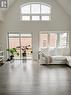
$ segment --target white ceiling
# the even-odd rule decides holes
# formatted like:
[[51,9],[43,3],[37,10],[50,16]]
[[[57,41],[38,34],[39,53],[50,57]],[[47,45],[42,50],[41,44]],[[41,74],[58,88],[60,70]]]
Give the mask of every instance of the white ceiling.
[[57,0],[59,4],[63,7],[66,12],[71,16],[71,0]]
[[9,8],[13,3],[17,0],[9,0]]
[[[64,9],[68,14],[69,15],[71,16],[71,0],[56,0],[56,2],[58,2]],[[9,0],[9,7],[13,6],[11,5],[14,4],[15,1],[18,1],[16,0]],[[6,10],[7,10],[7,9],[6,8]],[[4,9],[4,11],[5,11],[5,10]]]
[[[71,17],[71,0],[56,0],[64,9]],[[13,3],[17,0],[9,0],[9,8]]]

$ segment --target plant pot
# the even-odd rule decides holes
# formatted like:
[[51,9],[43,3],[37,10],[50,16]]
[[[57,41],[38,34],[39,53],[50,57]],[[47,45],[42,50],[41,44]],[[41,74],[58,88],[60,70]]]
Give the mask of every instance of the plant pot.
[[14,59],[14,55],[12,55],[6,60],[9,61],[10,61]]
[[13,60],[14,59],[14,55],[11,55],[10,58],[10,60]]
[[22,53],[22,56],[25,57],[26,57],[26,53]]

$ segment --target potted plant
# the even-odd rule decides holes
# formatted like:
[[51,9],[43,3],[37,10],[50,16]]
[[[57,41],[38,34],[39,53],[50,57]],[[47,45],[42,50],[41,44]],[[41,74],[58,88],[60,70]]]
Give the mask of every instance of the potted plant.
[[8,59],[8,61],[13,60],[15,55],[18,55],[19,57],[19,54],[16,49],[17,48],[10,48],[6,50],[9,52],[10,56]]
[[21,48],[23,52],[22,55],[24,57],[26,57],[26,50],[28,50],[30,46],[31,45],[26,45],[28,46],[24,46]]

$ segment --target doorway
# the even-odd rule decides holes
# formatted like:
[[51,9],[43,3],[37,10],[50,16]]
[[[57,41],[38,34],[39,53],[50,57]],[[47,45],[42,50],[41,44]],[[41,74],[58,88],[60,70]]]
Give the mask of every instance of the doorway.
[[14,59],[32,59],[32,34],[16,33],[8,33],[8,48],[16,48],[16,49],[19,54],[19,56],[15,55]]

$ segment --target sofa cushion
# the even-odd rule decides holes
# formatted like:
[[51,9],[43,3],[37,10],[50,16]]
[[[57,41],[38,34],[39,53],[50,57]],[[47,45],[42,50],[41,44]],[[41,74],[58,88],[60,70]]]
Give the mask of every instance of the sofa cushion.
[[63,48],[63,55],[66,56],[70,56],[70,48]]
[[52,60],[61,61],[66,60],[66,57],[64,56],[52,56]]
[[48,53],[49,56],[54,56],[55,54],[55,48],[49,48]]
[[44,48],[46,49],[41,49],[41,52],[45,54],[47,56],[70,56],[70,49],[68,48]]
[[55,57],[57,55],[58,56],[62,56],[63,54],[63,49],[59,48],[56,48],[55,51]]

